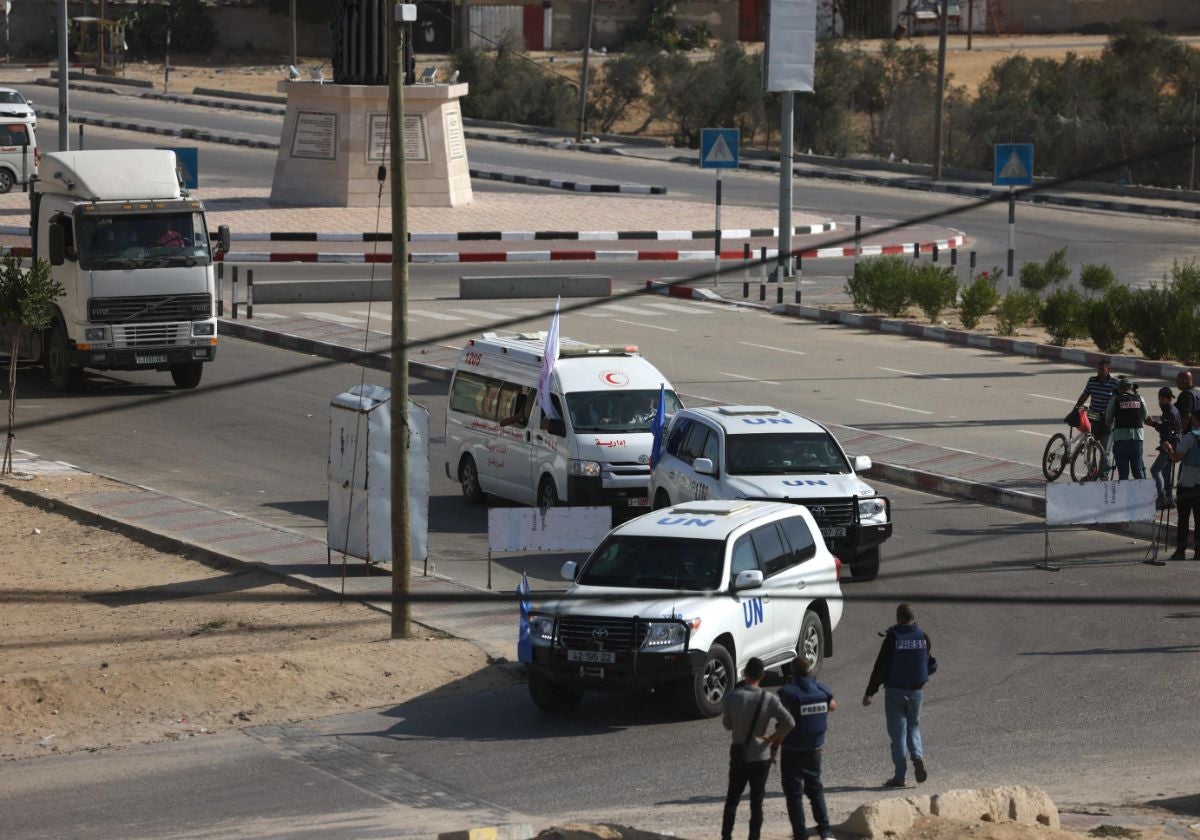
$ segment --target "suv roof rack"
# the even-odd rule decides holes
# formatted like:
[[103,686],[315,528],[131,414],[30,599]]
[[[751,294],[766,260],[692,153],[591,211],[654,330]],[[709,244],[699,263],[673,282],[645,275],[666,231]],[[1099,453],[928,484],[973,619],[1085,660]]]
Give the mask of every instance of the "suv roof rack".
[[729,416],[762,415],[776,415],[782,413],[779,409],[768,406],[729,405],[725,406],[719,406],[715,409],[718,413]]
[[670,512],[680,514],[694,514],[730,516],[745,512],[753,507],[753,501],[743,500],[726,500],[696,501],[680,504],[672,507]]

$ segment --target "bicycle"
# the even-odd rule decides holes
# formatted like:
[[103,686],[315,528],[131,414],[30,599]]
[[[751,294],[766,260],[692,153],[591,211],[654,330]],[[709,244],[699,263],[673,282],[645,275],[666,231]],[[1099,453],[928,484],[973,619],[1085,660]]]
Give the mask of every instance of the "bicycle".
[[[1048,442],[1043,453],[1042,470],[1047,481],[1054,482],[1069,466],[1072,480],[1078,482],[1098,480],[1101,476],[1101,469],[1104,459],[1104,448],[1091,431],[1093,424],[1100,421],[1098,416],[1080,409],[1068,415],[1064,422],[1073,428],[1069,436],[1060,432],[1053,435]],[[1081,414],[1087,417],[1087,423],[1081,422]]]

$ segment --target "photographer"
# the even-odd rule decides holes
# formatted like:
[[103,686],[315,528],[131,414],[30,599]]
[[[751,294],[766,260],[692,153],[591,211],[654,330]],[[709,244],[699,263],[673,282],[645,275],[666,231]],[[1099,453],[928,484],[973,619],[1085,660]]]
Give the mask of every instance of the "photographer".
[[1155,482],[1157,491],[1156,507],[1160,510],[1168,509],[1174,506],[1172,481],[1173,475],[1173,465],[1170,454],[1178,445],[1181,426],[1179,410],[1173,405],[1174,395],[1169,387],[1161,387],[1158,396],[1161,413],[1159,419],[1149,418],[1147,424],[1156,429],[1159,435],[1158,454],[1150,470],[1151,476]]
[[1149,419],[1149,414],[1133,382],[1123,376],[1118,379],[1117,397],[1109,401],[1105,413],[1106,424],[1111,428],[1112,451],[1116,462],[1119,479],[1124,480],[1129,478],[1131,466],[1134,479],[1145,479],[1143,456],[1144,436],[1143,427]]

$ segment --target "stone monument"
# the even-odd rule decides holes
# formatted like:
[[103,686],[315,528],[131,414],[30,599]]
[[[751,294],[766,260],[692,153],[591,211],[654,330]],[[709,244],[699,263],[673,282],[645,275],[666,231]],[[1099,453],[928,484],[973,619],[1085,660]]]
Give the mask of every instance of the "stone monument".
[[[295,79],[278,82],[277,89],[288,97],[271,193],[272,202],[310,206],[374,206],[379,198],[378,168],[389,161],[388,73],[386,35],[394,5],[390,0],[337,0],[334,24],[333,82],[326,82],[319,70],[317,79]],[[405,50],[405,68],[403,137],[409,206],[461,206],[473,200],[459,98],[468,93],[468,84],[414,84],[412,50]]]

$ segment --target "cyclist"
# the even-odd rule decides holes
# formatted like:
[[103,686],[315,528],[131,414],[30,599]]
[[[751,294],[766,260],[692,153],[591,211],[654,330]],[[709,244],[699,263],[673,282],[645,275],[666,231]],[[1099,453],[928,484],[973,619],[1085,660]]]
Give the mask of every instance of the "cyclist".
[[1118,388],[1117,381],[1111,375],[1111,362],[1107,357],[1100,360],[1097,365],[1097,374],[1089,378],[1084,390],[1076,400],[1076,410],[1081,409],[1090,398],[1089,413],[1093,426],[1092,433],[1103,449],[1100,475],[1107,476],[1111,459],[1111,438],[1110,431],[1104,419],[1110,401],[1116,396]]

